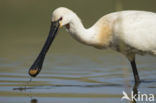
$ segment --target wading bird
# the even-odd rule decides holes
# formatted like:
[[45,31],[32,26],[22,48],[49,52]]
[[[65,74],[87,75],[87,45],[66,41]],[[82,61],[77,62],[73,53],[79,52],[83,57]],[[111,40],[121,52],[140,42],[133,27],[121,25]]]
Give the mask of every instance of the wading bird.
[[147,54],[149,54],[156,55],[156,13],[144,11],[129,10],[125,11],[120,11],[108,14],[100,18],[94,25],[87,29],[85,28],[84,27],[79,17],[71,10],[67,8],[63,7],[59,7],[53,11],[51,21],[51,25],[49,35],[40,53],[33,64],[29,70],[29,75],[35,78],[40,71],[46,54],[49,48],[57,33],[58,29],[64,26],[65,26],[67,30],[71,35],[74,38],[80,42],[87,45],[100,49],[110,48],[116,51],[121,53],[127,57],[131,64],[134,76],[135,82],[139,83],[140,79],[138,74],[136,65],[135,60],[135,55],[138,54],[142,55]]

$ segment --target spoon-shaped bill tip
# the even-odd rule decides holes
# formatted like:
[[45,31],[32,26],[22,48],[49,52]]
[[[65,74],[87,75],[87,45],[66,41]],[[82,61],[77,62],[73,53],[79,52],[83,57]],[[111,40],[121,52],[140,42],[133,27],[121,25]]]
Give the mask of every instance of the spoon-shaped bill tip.
[[38,73],[38,69],[30,69],[29,71],[29,75],[33,77],[35,77]]

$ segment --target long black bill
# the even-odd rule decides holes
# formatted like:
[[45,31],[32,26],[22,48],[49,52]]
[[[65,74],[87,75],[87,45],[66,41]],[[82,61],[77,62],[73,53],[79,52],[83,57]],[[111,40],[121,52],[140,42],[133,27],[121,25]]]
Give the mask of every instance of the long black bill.
[[56,35],[59,27],[59,21],[54,21],[56,22],[51,22],[51,25],[49,34],[47,39],[40,53],[36,59],[31,67],[30,67],[29,71],[29,75],[32,77],[36,77],[39,73],[41,70],[44,59],[46,54],[48,50]]

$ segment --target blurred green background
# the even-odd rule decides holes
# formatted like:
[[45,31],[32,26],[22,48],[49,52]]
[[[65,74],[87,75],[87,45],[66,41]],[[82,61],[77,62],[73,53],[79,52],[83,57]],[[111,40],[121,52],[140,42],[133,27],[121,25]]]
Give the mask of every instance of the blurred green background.
[[[102,16],[108,13],[110,13],[120,9],[120,4],[124,10],[129,9],[152,11],[155,12],[156,10],[155,3],[156,5],[156,0],[0,0],[0,49],[1,47],[0,56],[2,58],[6,58],[9,60],[13,60],[19,59],[19,60],[28,56],[31,56],[36,57],[42,46],[48,34],[49,30],[50,22],[51,18],[51,14],[54,9],[58,7],[63,6],[71,9],[78,14],[78,15],[82,20],[86,28],[90,27],[93,24]],[[53,49],[54,50],[50,49],[50,52],[57,53],[70,53],[86,55],[103,53],[105,51],[100,51],[95,49],[91,47],[85,46],[76,42],[75,40],[72,40],[68,33],[64,30],[66,29],[61,29],[55,40],[53,44]],[[88,54],[87,50],[88,51],[92,52]]]

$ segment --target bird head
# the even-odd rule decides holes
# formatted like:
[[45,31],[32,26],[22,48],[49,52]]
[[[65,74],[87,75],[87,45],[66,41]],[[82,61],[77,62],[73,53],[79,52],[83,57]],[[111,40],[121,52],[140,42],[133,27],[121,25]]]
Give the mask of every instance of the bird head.
[[59,27],[62,27],[70,23],[72,18],[73,18],[74,15],[72,11],[64,7],[60,7],[56,9],[55,9],[52,14],[52,18],[51,21],[54,22],[58,22],[59,23]]

